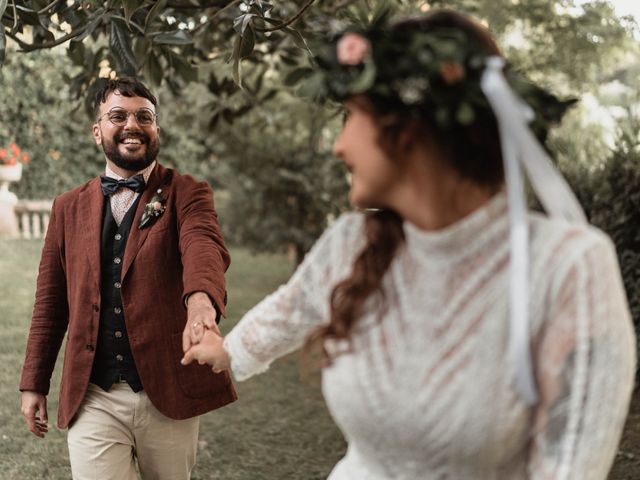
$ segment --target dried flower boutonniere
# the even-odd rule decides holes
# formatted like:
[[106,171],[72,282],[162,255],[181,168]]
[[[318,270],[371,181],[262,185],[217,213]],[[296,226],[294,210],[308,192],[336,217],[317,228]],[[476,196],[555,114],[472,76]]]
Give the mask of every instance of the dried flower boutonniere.
[[149,226],[154,222],[164,213],[165,209],[165,199],[161,195],[162,190],[158,189],[157,191],[151,199],[151,201],[145,205],[143,212],[141,216],[139,225],[139,229],[145,228]]

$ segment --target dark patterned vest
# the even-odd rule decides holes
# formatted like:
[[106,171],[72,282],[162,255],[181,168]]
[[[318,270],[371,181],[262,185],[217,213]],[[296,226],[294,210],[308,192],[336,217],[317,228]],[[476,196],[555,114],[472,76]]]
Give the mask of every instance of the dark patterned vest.
[[141,196],[138,196],[118,227],[113,217],[109,199],[105,199],[101,244],[101,309],[98,338],[95,357],[91,374],[91,382],[99,386],[107,392],[114,382],[124,379],[129,384],[133,391],[137,392],[143,389],[134,361],[130,346],[125,323],[125,312],[122,304],[121,287],[121,273],[126,243],[132,226],[137,205]]

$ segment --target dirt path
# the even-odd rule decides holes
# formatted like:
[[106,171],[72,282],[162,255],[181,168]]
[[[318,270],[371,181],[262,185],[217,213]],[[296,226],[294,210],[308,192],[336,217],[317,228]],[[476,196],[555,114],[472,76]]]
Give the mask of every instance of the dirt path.
[[637,387],[632,403],[618,454],[610,475],[609,480],[640,480],[640,388]]

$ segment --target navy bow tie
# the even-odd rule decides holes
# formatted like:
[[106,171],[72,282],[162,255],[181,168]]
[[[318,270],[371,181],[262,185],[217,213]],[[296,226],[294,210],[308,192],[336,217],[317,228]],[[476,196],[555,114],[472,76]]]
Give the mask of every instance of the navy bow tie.
[[124,179],[117,180],[113,178],[105,176],[100,176],[102,192],[106,197],[114,193],[121,188],[127,188],[135,192],[140,193],[145,190],[145,181],[142,174],[137,174],[137,175]]

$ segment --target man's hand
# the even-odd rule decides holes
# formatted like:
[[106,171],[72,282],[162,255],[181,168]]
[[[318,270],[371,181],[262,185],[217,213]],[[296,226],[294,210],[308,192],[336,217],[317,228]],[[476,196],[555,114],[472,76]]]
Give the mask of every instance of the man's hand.
[[196,292],[189,296],[187,303],[188,318],[183,333],[183,351],[185,352],[192,346],[198,344],[201,340],[206,330],[210,330],[220,336],[220,332],[216,323],[216,319],[217,313],[208,295],[203,292]]
[[48,430],[47,401],[45,395],[36,392],[28,391],[23,391],[21,397],[21,412],[24,417],[28,427],[29,431],[38,437],[43,439]]
[[223,337],[212,331],[206,329],[200,342],[189,349],[185,354],[181,362],[183,365],[187,365],[196,359],[200,365],[207,363],[212,366],[213,371],[218,373],[224,370],[228,370],[230,366],[230,358],[223,346]]

